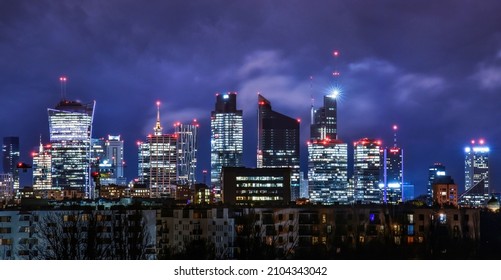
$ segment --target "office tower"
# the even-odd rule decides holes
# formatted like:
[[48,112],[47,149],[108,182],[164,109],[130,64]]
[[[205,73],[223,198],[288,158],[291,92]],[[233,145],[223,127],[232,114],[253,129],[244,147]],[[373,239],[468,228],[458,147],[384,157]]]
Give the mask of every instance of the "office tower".
[[92,156],[93,170],[99,172],[100,179],[100,183],[102,186],[111,184],[122,185],[126,185],[126,179],[124,176],[124,153],[123,148],[124,144],[120,135],[108,135],[108,139],[102,138],[96,139],[92,139]]
[[431,201],[433,197],[433,183],[438,177],[445,176],[446,174],[446,167],[440,163],[434,163],[434,165],[429,167],[428,172],[428,179],[427,192],[427,196]]
[[433,182],[432,186],[433,190],[433,202],[441,206],[448,205],[457,206],[458,202],[458,191],[457,186],[451,176],[447,176],[443,175],[445,176],[440,176],[436,178]]
[[290,168],[292,173],[291,176],[291,196],[290,200],[294,201],[300,197],[299,191],[300,185],[300,166],[299,153],[300,149],[299,145],[300,139],[300,124],[299,120],[287,116],[272,110],[272,106],[270,102],[258,93],[258,137],[257,168]]
[[151,197],[155,198],[164,197],[175,198],[176,183],[177,170],[176,172],[177,156],[177,138],[175,134],[163,134],[163,129],[160,123],[159,102],[157,102],[157,118],[153,135],[148,135],[145,143],[139,142],[139,157],[138,172],[140,183],[144,184],[149,188]]
[[195,119],[192,124],[187,124],[175,123],[175,134],[177,138],[177,149],[178,153],[177,164],[177,184],[184,185],[194,186],[196,179],[197,156],[198,142],[198,135],[199,125]]
[[380,178],[381,164],[381,141],[372,139],[364,138],[354,143],[354,180],[355,188],[354,192],[355,200],[358,203],[368,204],[381,202],[380,197],[380,190],[378,187]]
[[53,109],[48,108],[50,138],[52,162],[52,188],[59,189],[69,189],[78,190],[84,192],[87,198],[94,198],[94,192],[90,177],[91,163],[91,142],[92,128],[95,105],[95,101],[87,104],[76,101],[63,100]]
[[328,95],[324,96],[323,101],[323,106],[315,110],[312,105],[311,113],[312,117],[310,129],[311,139],[308,143],[308,181],[310,201],[315,203],[330,204],[345,204],[351,201],[348,192],[348,159],[347,144],[338,139],[337,130],[337,99],[339,95],[339,90],[335,89]]
[[324,140],[312,140],[308,142],[308,178],[309,198],[312,203],[331,204],[347,204],[351,200],[348,195],[348,149],[347,144],[335,139],[326,139]]
[[3,154],[3,172],[7,174],[12,174],[13,182],[13,188],[15,193],[17,193],[19,189],[19,171],[17,167],[17,163],[19,162],[20,153],[19,144],[19,137],[3,137],[3,144],[2,148]]
[[40,140],[39,148],[38,152],[32,152],[33,158],[33,190],[50,190],[52,187],[52,175],[51,171],[52,161],[51,150],[51,146],[49,145],[44,146]]
[[308,179],[304,177],[304,172],[300,172],[300,198],[309,198],[308,181]]
[[211,186],[214,190],[216,194],[216,200],[219,200],[221,187],[221,173],[223,167],[238,167],[242,165],[243,145],[243,125],[242,110],[237,110],[237,92],[230,92],[223,94],[216,94],[215,110],[211,112]]
[[485,141],[482,139],[477,142],[473,140],[470,146],[465,148],[465,192],[461,195],[460,202],[463,205],[467,205],[477,207],[484,205],[489,198],[489,154],[490,150],[488,146],[485,145]]
[[383,149],[383,170],[382,190],[381,188],[382,195],[382,199],[383,203],[397,204],[402,202],[403,173],[403,149],[395,146],[394,147]]

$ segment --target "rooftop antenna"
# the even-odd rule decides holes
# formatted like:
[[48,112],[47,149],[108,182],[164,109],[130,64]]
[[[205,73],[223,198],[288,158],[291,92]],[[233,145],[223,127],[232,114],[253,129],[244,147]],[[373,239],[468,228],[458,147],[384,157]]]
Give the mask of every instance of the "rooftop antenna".
[[160,134],[161,136],[163,127],[162,129],[160,122],[160,108],[159,110],[160,105],[160,101],[157,101],[156,103],[157,109],[157,113],[156,124],[154,128],[155,135],[159,136]]
[[311,76],[309,77],[310,85],[310,91],[311,105],[310,116],[311,124],[314,124],[314,100],[312,84],[313,82],[313,76]]
[[333,54],[334,60],[334,71],[332,74],[334,78],[336,88],[339,87],[339,82],[340,76],[341,74],[339,70],[337,69],[338,65],[337,61],[340,55],[340,53],[338,50],[334,50],[332,54]]
[[392,126],[394,133],[394,147],[397,147],[397,133],[398,127],[397,125],[393,125],[393,128]]
[[67,78],[66,76],[62,76],[59,78],[60,84],[61,98],[62,100],[66,100],[66,88]]

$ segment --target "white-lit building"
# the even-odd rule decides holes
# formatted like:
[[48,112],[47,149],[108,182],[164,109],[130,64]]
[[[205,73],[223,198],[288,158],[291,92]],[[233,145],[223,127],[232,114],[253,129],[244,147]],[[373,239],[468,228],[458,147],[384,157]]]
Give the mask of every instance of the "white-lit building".
[[489,186],[489,155],[490,151],[489,147],[485,145],[485,141],[482,139],[477,142],[475,141],[471,141],[471,146],[466,147],[464,151],[465,153],[465,192],[460,197],[460,204],[464,206],[470,206],[475,207],[484,206],[490,197],[489,194],[490,191]]
[[52,187],[58,189],[78,189],[84,192],[87,198],[92,198],[94,192],[90,174],[91,168],[91,140],[95,101],[87,104],[76,101],[63,100],[56,105],[55,109],[48,108],[50,138],[52,162]]
[[308,182],[309,198],[312,203],[326,204],[345,204],[349,203],[351,199],[348,194],[348,151],[347,144],[337,140],[323,139],[325,140],[312,140],[308,142]]
[[383,149],[382,175],[382,180],[380,184],[380,189],[383,203],[396,204],[402,202],[403,182],[403,149],[395,146],[394,147]]
[[364,138],[354,143],[354,171],[353,175],[354,183],[354,199],[356,203],[368,204],[375,203],[381,203],[381,194],[379,186],[381,175],[381,141],[372,139]]
[[192,124],[183,124],[179,122],[175,124],[175,134],[177,138],[177,150],[178,154],[177,159],[177,183],[181,185],[186,185],[193,186],[196,181],[197,155],[198,145],[198,138],[199,124],[195,119]]
[[49,190],[54,189],[52,186],[52,172],[51,174],[52,166],[51,145],[43,145],[40,141],[38,152],[32,152],[33,160],[33,190]]

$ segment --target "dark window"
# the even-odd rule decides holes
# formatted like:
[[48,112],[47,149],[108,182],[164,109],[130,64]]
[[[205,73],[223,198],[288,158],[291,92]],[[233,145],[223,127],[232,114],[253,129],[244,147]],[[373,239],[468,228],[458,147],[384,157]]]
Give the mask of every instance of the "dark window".
[[419,214],[419,221],[424,221],[424,214]]
[[458,221],[458,214],[454,214],[454,221]]

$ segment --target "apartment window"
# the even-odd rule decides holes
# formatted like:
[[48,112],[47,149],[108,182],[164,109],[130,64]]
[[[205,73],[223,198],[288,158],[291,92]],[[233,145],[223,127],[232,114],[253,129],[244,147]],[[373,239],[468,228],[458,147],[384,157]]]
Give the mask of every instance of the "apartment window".
[[293,225],[289,225],[288,231],[291,232],[295,231],[294,230],[294,226]]
[[454,221],[458,221],[458,214],[454,214]]
[[419,221],[424,221],[424,214],[419,214],[419,215],[418,218],[419,216]]
[[12,233],[11,232],[11,228],[9,227],[0,227],[0,234]]
[[283,220],[283,214],[278,214],[278,220],[281,221]]
[[321,218],[322,224],[326,224],[327,220],[326,214],[324,212],[321,216]]
[[294,220],[294,214],[289,214],[289,220]]

